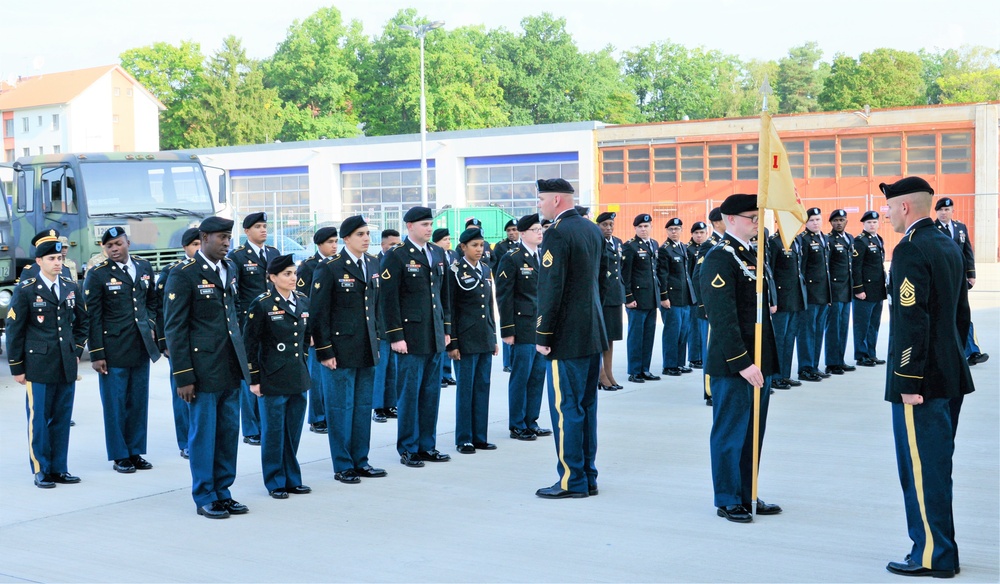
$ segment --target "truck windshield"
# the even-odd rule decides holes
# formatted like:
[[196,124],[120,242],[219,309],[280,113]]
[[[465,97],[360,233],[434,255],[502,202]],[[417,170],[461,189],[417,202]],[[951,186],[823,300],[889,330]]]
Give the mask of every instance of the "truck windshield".
[[80,170],[83,192],[90,215],[115,214],[156,213],[165,209],[173,211],[186,210],[195,214],[207,215],[214,213],[209,189],[202,168],[195,163],[159,161],[122,161],[118,162],[80,162]]

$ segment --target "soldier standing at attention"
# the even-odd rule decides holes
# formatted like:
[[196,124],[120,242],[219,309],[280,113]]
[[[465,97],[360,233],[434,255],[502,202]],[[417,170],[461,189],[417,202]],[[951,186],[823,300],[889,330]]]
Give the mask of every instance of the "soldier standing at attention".
[[[715,504],[718,516],[734,522],[751,523],[753,451],[753,415],[754,391],[760,391],[760,411],[759,442],[763,442],[769,401],[770,379],[778,370],[774,335],[769,310],[761,308],[762,336],[760,367],[755,364],[755,328],[757,320],[756,278],[767,276],[755,273],[756,252],[749,242],[757,231],[758,212],[756,195],[736,194],[726,198],[720,209],[727,228],[721,242],[706,255],[702,267],[700,286],[711,329],[705,372],[710,375],[713,401],[713,421],[710,437],[711,459]],[[781,507],[756,499],[757,515],[773,515],[781,512]],[[768,286],[763,286],[765,296],[762,308],[770,305]]]
[[[169,351],[167,347],[164,332],[164,316],[163,307],[165,299],[164,292],[166,283],[172,270],[194,255],[200,248],[200,231],[196,226],[186,230],[182,235],[181,242],[186,257],[168,265],[162,271],[157,280],[157,293],[159,297],[156,320],[158,349],[169,359]],[[177,394],[172,362],[170,364],[170,378],[175,434],[181,458],[189,459],[188,437],[189,429],[189,407]]]
[[717,244],[722,239],[722,235],[725,231],[725,224],[722,218],[720,207],[716,207],[711,210],[708,217],[713,229],[711,234],[708,236],[713,245]]
[[78,365],[87,337],[88,322],[84,303],[76,284],[68,278],[60,276],[62,269],[62,245],[55,230],[47,230],[34,236],[36,272],[32,275],[21,279],[14,291],[6,319],[6,340],[9,365],[14,381],[26,387],[26,404],[28,432],[29,460],[36,487],[47,489],[63,484],[79,484],[80,478],[70,474],[67,465],[69,435]]
[[597,392],[601,355],[607,344],[598,286],[603,239],[599,228],[592,222],[581,217],[573,207],[573,187],[563,179],[539,180],[539,215],[555,220],[544,236],[538,287],[538,318],[536,328],[536,349],[547,358],[548,397],[558,459],[557,470],[560,479],[552,486],[538,489],[536,495],[546,499],[581,498],[598,494],[596,460],[597,440]]
[[776,309],[771,318],[774,332],[779,370],[771,382],[771,388],[784,390],[800,386],[802,382],[791,378],[791,363],[800,319],[806,306],[806,293],[805,283],[801,270],[801,253],[800,240],[796,237],[787,251],[779,233],[776,233],[768,239],[766,250],[766,261],[772,273],[776,291]]
[[[488,241],[484,244],[484,250],[483,261],[487,261],[487,264],[492,264],[495,256],[494,251]],[[467,219],[465,226],[465,229],[472,227],[483,229],[482,222],[476,218],[472,217]]]
[[[446,228],[440,228],[433,231],[431,242],[444,250],[446,257],[446,265],[451,266],[459,257],[458,253],[453,249],[450,235],[450,231]],[[441,356],[441,384],[442,388],[456,385],[457,383],[453,375],[453,363],[446,350]]]
[[[384,295],[378,293],[377,297],[376,320],[376,332],[379,343],[379,358],[376,364],[372,405],[373,409],[372,420],[378,423],[386,423],[388,418],[397,419],[397,359],[396,352],[392,351],[385,331],[384,312],[382,305]],[[381,250],[377,256],[378,264],[378,273],[382,273],[381,266],[384,262],[385,254],[394,247],[400,244],[400,234],[395,229],[386,229],[381,232]]]
[[[71,279],[73,282],[77,282],[77,275],[74,273],[66,262],[66,258],[68,251],[67,243],[62,241],[65,237],[60,236],[57,230],[51,229],[40,233],[35,236],[36,238],[49,237],[54,237],[62,244],[61,249],[62,249],[63,263],[59,276]],[[30,278],[38,278],[39,264],[35,263],[28,263],[22,270],[15,283],[16,284],[23,280]],[[34,246],[34,238],[32,244]]]
[[[494,246],[493,253],[493,259],[491,265],[491,270],[495,275],[499,270],[499,263],[504,256],[518,247],[519,243],[519,233],[517,229],[515,220],[511,219],[505,224],[505,228],[506,239]],[[511,372],[511,354],[512,346],[505,343],[501,346],[502,356],[503,371],[508,373]]]
[[805,280],[807,293],[805,310],[800,316],[797,338],[798,378],[803,381],[817,382],[831,375],[818,370],[818,362],[821,349],[832,296],[829,269],[829,251],[826,238],[821,231],[822,218],[820,209],[815,207],[807,210],[808,219],[804,231],[796,237],[801,251],[801,271]]
[[[281,255],[276,248],[265,245],[267,234],[267,216],[265,212],[247,214],[242,223],[247,242],[230,253],[230,258],[236,266],[236,274],[238,295],[236,301],[240,330],[244,327],[250,302],[268,289],[266,268],[269,258]],[[252,394],[246,386],[240,394],[241,416],[244,442],[253,445],[260,445],[260,427],[259,404],[257,397]]]
[[855,366],[847,365],[844,360],[853,288],[851,283],[852,271],[853,237],[845,231],[847,220],[847,212],[842,209],[837,209],[830,214],[831,231],[828,236],[829,268],[831,292],[831,303],[827,322],[825,338],[825,373],[839,375],[856,370]]
[[603,354],[599,385],[599,389],[612,391],[624,388],[616,382],[613,372],[613,342],[623,338],[622,306],[625,300],[625,293],[621,277],[622,253],[622,241],[613,235],[616,212],[605,212],[598,215],[597,222],[605,242],[602,256],[599,291],[604,321],[608,339],[608,348]]
[[447,268],[445,251],[430,242],[433,229],[433,214],[429,208],[417,206],[408,210],[404,216],[408,237],[400,245],[386,253],[380,277],[384,302],[386,330],[393,351],[398,354],[399,397],[398,401],[397,446],[401,464],[411,467],[422,467],[426,461],[435,462],[449,461],[451,457],[436,450],[436,428],[440,398],[441,353],[450,342],[451,327],[449,289],[445,284]]
[[110,227],[102,236],[102,244],[108,259],[87,271],[84,285],[89,318],[89,343],[92,368],[99,373],[100,391],[103,409],[107,455],[116,472],[125,473],[151,469],[153,465],[140,456],[146,452],[148,414],[150,361],[158,361],[160,353],[156,340],[156,316],[159,310],[159,301],[152,268],[147,260],[129,254],[130,242],[122,227]]
[[877,233],[880,224],[878,211],[868,211],[862,216],[863,232],[854,238],[852,263],[853,299],[853,331],[855,360],[859,366],[873,366],[886,362],[877,358],[876,351],[878,333],[880,325],[883,303],[886,298],[886,274],[884,266],[885,253],[883,240]]
[[485,241],[480,228],[470,228],[461,234],[459,248],[460,257],[451,264],[449,282],[453,328],[459,335],[451,336],[448,356],[453,359],[458,370],[458,380],[456,398],[456,426],[455,439],[458,452],[471,455],[478,450],[495,450],[497,445],[487,442],[489,407],[490,375],[493,356],[499,353],[494,316],[493,291],[493,277],[489,265],[481,260]]
[[964,348],[970,322],[967,278],[961,253],[929,218],[933,189],[921,177],[907,177],[893,184],[879,184],[889,206],[888,216],[894,231],[904,235],[895,248],[890,269],[891,304],[888,366],[885,399],[891,404],[898,473],[903,493],[908,534],[913,544],[904,560],[887,564],[888,572],[906,576],[953,577],[960,569],[954,525],[952,468],[957,426],[964,395],[975,391]]
[[627,354],[629,381],[635,383],[659,380],[659,376],[652,375],[650,371],[652,351],[655,338],[656,312],[660,299],[658,279],[656,275],[656,257],[658,245],[656,241],[649,238],[652,218],[649,214],[639,214],[634,219],[633,224],[636,236],[622,245],[622,280],[625,292],[625,306],[628,316]]
[[305,341],[308,337],[310,298],[296,291],[296,269],[291,255],[277,255],[270,258],[266,269],[272,288],[252,301],[248,309],[248,318],[242,334],[247,353],[251,392],[260,398],[261,424],[261,464],[264,483],[272,499],[287,499],[290,494],[308,494],[312,489],[302,483],[300,467],[296,457],[302,431],[306,407],[305,393],[310,385]]
[[[710,378],[704,370],[704,363],[707,358],[709,334],[709,325],[700,286],[701,269],[703,265],[705,256],[716,245],[707,232],[707,225],[703,222],[696,222],[692,227],[692,238],[695,243],[699,237],[703,241],[692,249],[695,259],[692,271],[692,283],[696,298],[696,302],[692,309],[695,315],[693,328],[697,328],[701,339],[700,350],[697,354],[698,361],[691,364],[702,369],[703,398],[707,407],[713,405],[710,388]],[[700,231],[703,235],[695,236]]]
[[679,240],[683,224],[680,218],[671,218],[666,225],[668,239],[659,249],[657,256],[657,275],[660,291],[660,311],[664,325],[661,338],[661,347],[663,363],[663,375],[678,376],[684,373],[689,373],[693,370],[686,366],[686,349],[691,327],[690,308],[694,301],[688,250],[686,245]]
[[[313,241],[317,248],[316,253],[300,263],[297,269],[297,276],[296,291],[310,297],[313,287],[314,271],[321,262],[337,253],[338,243],[338,233],[336,228],[331,226],[318,229],[314,234]],[[323,377],[318,362],[315,357],[315,348],[313,340],[309,338],[308,365],[311,381],[308,396],[309,405],[308,410],[308,421],[311,431],[316,433],[325,434],[328,430],[323,399],[322,381]]]
[[[701,369],[703,365],[707,321],[704,316],[703,311],[698,300],[700,294],[698,283],[694,277],[694,272],[698,262],[713,245],[708,236],[707,225],[701,221],[693,223],[691,230],[691,238],[687,246],[689,254],[689,259],[692,282],[692,289],[695,299],[694,303],[691,308],[691,329],[688,346],[689,362],[689,367]],[[701,322],[704,321],[704,331]]]
[[346,218],[341,225],[341,234],[345,247],[340,253],[328,259],[317,268],[313,293],[313,324],[312,333],[316,343],[316,355],[323,370],[324,401],[329,428],[328,437],[336,480],[348,484],[360,483],[360,477],[373,478],[386,476],[386,471],[371,466],[368,461],[370,445],[372,399],[376,364],[380,357],[376,333],[378,288],[380,283],[377,258],[366,253],[370,243],[370,231],[364,219],[359,215]]
[[250,377],[243,338],[239,328],[236,304],[236,264],[226,257],[231,240],[233,221],[211,215],[200,223],[201,248],[193,257],[172,270],[164,290],[165,335],[178,395],[189,405],[190,421],[188,441],[192,479],[192,494],[198,514],[214,520],[248,512],[248,507],[232,499],[229,488],[235,480],[239,432],[241,382],[249,385]]

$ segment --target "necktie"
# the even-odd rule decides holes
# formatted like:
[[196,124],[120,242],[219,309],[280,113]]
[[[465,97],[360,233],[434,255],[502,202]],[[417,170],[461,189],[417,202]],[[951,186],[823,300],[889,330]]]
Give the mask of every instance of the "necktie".
[[51,287],[51,291],[53,295],[57,300],[58,302],[59,296],[57,286],[54,282]]
[[432,266],[433,262],[432,261],[432,255],[431,251],[429,247],[424,247],[423,250],[428,262],[428,266]]
[[363,280],[367,281],[367,276],[365,267],[365,263],[364,258],[363,258],[358,261],[358,263],[360,268],[362,272],[363,278]]
[[261,247],[259,252],[258,254],[262,265],[266,267],[267,259],[266,260],[265,248]]
[[215,269],[215,270],[220,281],[221,282],[225,285],[225,283],[222,278],[221,271],[221,267],[217,265]]
[[537,251],[532,254],[532,256],[536,267],[540,265],[539,260],[538,253]]
[[949,229],[950,235],[953,239],[954,237],[955,233],[953,221],[949,223]]
[[296,313],[296,305],[291,296],[290,296],[288,300],[288,303],[290,311],[294,314]]

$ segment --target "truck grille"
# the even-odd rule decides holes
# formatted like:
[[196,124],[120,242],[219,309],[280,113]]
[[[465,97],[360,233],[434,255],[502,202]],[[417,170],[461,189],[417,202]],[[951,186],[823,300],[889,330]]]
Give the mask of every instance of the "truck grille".
[[150,262],[154,271],[159,272],[168,265],[176,261],[186,257],[183,249],[158,249],[156,250],[150,250],[132,251],[131,253]]

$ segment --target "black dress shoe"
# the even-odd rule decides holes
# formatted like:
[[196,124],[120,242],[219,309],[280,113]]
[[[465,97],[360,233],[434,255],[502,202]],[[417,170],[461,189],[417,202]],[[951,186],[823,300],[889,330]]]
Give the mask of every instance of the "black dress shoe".
[[533,441],[537,439],[535,433],[528,429],[520,430],[522,429],[510,429],[510,437],[514,439],[525,441]]
[[477,451],[474,445],[470,443],[464,443],[457,446],[457,452],[464,454],[473,454]]
[[617,389],[615,386],[611,385],[604,385],[599,383],[598,385],[598,389],[600,390],[607,391],[616,391]]
[[843,370],[838,366],[826,366],[825,370],[827,374],[842,375],[844,374],[844,370]]
[[56,484],[50,480],[46,473],[39,472],[34,474],[34,483],[36,487],[44,489],[48,489],[55,488]]
[[634,383],[644,383],[644,378],[640,375],[631,375],[628,377],[628,381]]
[[478,442],[472,444],[476,450],[496,450],[497,448],[496,444],[491,443],[487,442]]
[[597,485],[593,484],[588,486],[588,496],[598,496],[599,494],[599,490]]
[[951,578],[955,576],[957,570],[938,570],[926,568],[910,559],[903,562],[890,562],[886,567],[887,571],[898,575],[924,577],[947,578]]
[[588,493],[582,492],[576,492],[564,490],[557,484],[553,485],[554,486],[538,489],[535,495],[541,498],[552,499],[575,498],[585,498],[589,496]]
[[74,484],[82,482],[79,477],[72,475],[68,473],[56,473],[47,475],[48,480],[55,483],[62,484]]
[[815,369],[811,371],[813,374],[818,376],[823,379],[830,378],[832,374],[826,373],[817,369]]
[[775,504],[767,504],[762,500],[758,498],[756,505],[756,515],[775,515],[780,514],[782,510],[780,506]]
[[335,473],[334,478],[338,481],[347,484],[359,484],[361,480],[358,474],[352,469],[349,470]]
[[386,418],[389,419],[394,419],[398,418],[397,408],[395,407],[389,407],[385,412]]
[[129,458],[134,466],[137,470],[149,470],[153,468],[153,465],[140,456],[136,455]]
[[818,382],[822,380],[822,378],[810,371],[804,371],[799,373],[799,380],[802,381],[814,382]]
[[666,368],[662,370],[662,375],[675,376],[680,376],[682,373],[680,369],[676,368]]
[[320,423],[310,424],[310,431],[315,433],[322,434],[328,434],[328,425],[324,422]]
[[203,506],[197,508],[197,514],[212,519],[222,519],[230,517],[230,513],[220,501],[215,501],[210,504]]
[[552,430],[538,427],[529,429],[534,435],[544,437],[552,435]]
[[285,489],[291,494],[302,495],[311,493],[312,491],[311,487],[304,485],[300,485],[292,487]]
[[424,462],[419,458],[417,454],[405,452],[401,455],[400,460],[401,464],[410,467],[424,467]]
[[450,377],[445,377],[443,378],[442,379],[442,385],[445,386],[453,386],[457,385],[457,383],[455,379]]
[[799,381],[794,379],[786,378],[783,381],[792,387],[798,387],[802,385],[803,384]]
[[977,352],[972,354],[968,358],[968,362],[970,365],[974,365],[985,362],[989,359],[989,355],[981,352]]
[[249,436],[244,436],[243,442],[251,445],[258,446],[261,444],[261,439],[260,435],[253,435]]
[[691,361],[689,362],[689,366],[696,369],[700,369],[703,367],[703,363],[700,359],[696,361]]
[[656,381],[662,379],[660,378],[662,377],[653,375],[651,372],[644,372],[641,374],[641,378],[647,381]]
[[385,411],[382,409],[374,409],[372,415],[372,421],[379,423],[387,423],[387,417]]
[[694,370],[692,368],[684,366],[682,366],[677,369],[683,374],[690,373]]
[[189,459],[190,455],[188,447],[180,450],[180,456],[185,459]]
[[623,389],[623,386],[619,384],[614,384],[611,386],[610,387],[615,390],[619,390]]
[[[908,554],[904,557],[904,562],[909,562],[912,555]],[[956,575],[960,574],[961,570],[960,571],[960,566],[956,566],[954,571]]]
[[845,371],[846,372],[851,372],[856,371],[856,368],[857,367],[845,364],[839,366],[841,370]]
[[[875,365],[883,365],[887,362],[884,360],[876,358],[872,359]],[[982,360],[985,361],[990,356],[986,355],[984,356],[986,357]]]
[[428,462],[443,462],[450,461],[450,455],[441,453],[437,449],[417,453],[418,459]]
[[719,507],[717,509],[717,515],[726,519],[731,522],[744,523],[749,523],[753,521],[752,517],[746,509],[741,505],[729,505],[731,506]]
[[117,472],[125,474],[130,474],[136,472],[136,468],[133,464],[130,459],[119,459],[114,461],[113,468]]
[[277,489],[269,492],[270,497],[277,499],[286,499],[289,497],[289,493],[283,490]]
[[706,398],[705,399],[705,405],[710,407],[713,406],[713,399],[710,397]]
[[508,373],[512,372],[511,367],[507,366],[508,367],[503,367],[503,372]]
[[366,465],[366,466],[354,469],[359,476],[369,478],[379,478],[387,476],[387,472],[383,469],[374,467],[370,465]]
[[782,379],[771,382],[771,388],[776,389],[782,390],[786,390],[791,389],[791,386]]
[[70,427],[74,427],[76,425],[75,421],[71,420],[70,423]]
[[249,513],[249,508],[245,505],[240,503],[231,498],[218,501],[232,515],[239,515]]
[[867,367],[874,367],[876,364],[876,360],[868,358],[864,358],[856,361],[858,366]]

